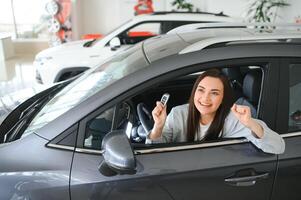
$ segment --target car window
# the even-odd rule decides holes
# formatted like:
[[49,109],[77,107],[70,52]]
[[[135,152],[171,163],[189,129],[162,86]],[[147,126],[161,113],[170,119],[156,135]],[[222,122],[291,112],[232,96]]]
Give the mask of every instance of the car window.
[[[249,64],[251,65],[235,66],[222,68],[222,71],[228,78],[233,91],[233,100],[236,104],[250,106],[252,117],[257,118],[259,112],[260,102],[260,97],[262,86],[263,75],[264,69],[263,71],[264,63],[262,66]],[[144,105],[142,111],[147,110],[151,113],[156,104],[156,101],[160,100],[164,93],[169,93],[170,97],[167,106],[167,113],[169,113],[172,108],[188,103],[192,88],[197,78],[203,71],[199,71],[199,72],[177,77],[163,82],[145,90],[131,99],[133,106],[139,114],[139,104],[143,103]],[[146,134],[142,124],[143,119],[139,119],[140,116],[137,116],[138,121],[133,122],[133,126],[131,138],[132,143],[143,143],[146,139]],[[147,117],[148,113],[144,113],[146,120],[150,120]]]
[[101,149],[101,144],[104,137],[107,134],[111,131],[116,130],[122,130],[127,131],[128,125],[131,129],[130,114],[131,110],[129,105],[126,103],[121,103],[102,112],[95,117],[88,121],[86,124],[84,143],[84,147],[86,148],[93,149],[97,149],[97,150]]
[[[222,69],[223,72],[228,78],[233,91],[233,100],[236,104],[249,106],[251,110],[252,117],[256,119],[259,110],[259,106],[262,82],[263,73],[262,66],[254,65],[245,65],[247,66],[226,67]],[[148,89],[142,93],[138,95],[132,99],[133,104],[137,105],[141,103],[145,103],[145,108],[151,113],[152,109],[155,107],[156,101],[160,100],[162,95],[169,92],[170,96],[167,106],[167,112],[169,113],[173,107],[174,107],[188,103],[192,88],[196,79],[203,72],[201,72],[191,74],[174,78],[168,81],[164,82],[157,86]],[[137,127],[135,131],[138,133],[131,135],[136,137],[132,138],[132,142],[137,143],[135,142],[141,143],[141,141],[145,141],[145,132],[141,126],[141,119],[140,122],[134,123]],[[137,108],[138,111],[138,105]]]
[[118,36],[121,41],[122,44],[131,44],[129,45],[135,44],[148,38],[159,35],[160,33],[161,23],[159,22],[147,22],[149,23],[145,23],[139,24],[122,33]]
[[296,131],[300,131],[301,129],[301,82],[301,78],[300,73],[301,75],[301,64],[291,64],[289,68],[290,72],[289,73],[289,120],[289,132]]
[[206,23],[208,22],[194,21],[165,21],[163,22],[162,23],[161,30],[161,34],[164,34],[173,29],[183,25],[195,23]]
[[84,143],[84,147],[87,148],[96,149],[100,149],[102,140],[105,135],[111,131],[113,119],[114,108],[110,108],[91,120],[86,124],[85,138]]
[[130,29],[127,33],[128,36],[131,37],[139,37],[146,36],[144,37],[151,36],[155,36],[159,34],[160,34],[160,23],[142,23],[144,24],[140,24]]
[[[150,87],[139,92],[135,95],[100,113],[90,119],[86,124],[86,128],[84,140],[84,147],[90,149],[100,150],[102,141],[105,135],[114,130],[124,130],[131,142],[134,148],[152,148],[158,145],[186,145],[181,142],[172,142],[168,144],[154,144],[150,145],[146,143],[147,132],[138,113],[142,113],[145,116],[144,121],[151,124],[152,120],[148,117],[151,113],[156,103],[164,93],[170,93],[170,98],[167,104],[167,113],[169,113],[173,107],[187,103],[194,83],[197,78],[202,72],[198,70],[198,72],[180,76],[175,78],[175,77]],[[245,65],[247,66],[229,67],[222,68],[223,73],[226,74],[234,92],[233,95],[233,102],[244,105],[250,106],[255,118],[257,116],[259,104],[263,71],[261,66],[255,65]],[[139,105],[143,104],[142,108],[139,112]],[[248,80],[246,83],[244,86],[244,80]],[[245,92],[243,88],[248,89]]]

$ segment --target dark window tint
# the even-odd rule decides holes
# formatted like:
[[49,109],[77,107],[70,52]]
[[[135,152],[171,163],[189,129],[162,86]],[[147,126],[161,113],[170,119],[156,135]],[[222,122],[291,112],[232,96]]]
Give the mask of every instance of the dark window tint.
[[78,124],[76,124],[71,127],[55,138],[51,141],[52,144],[56,144],[66,146],[70,146],[74,147],[75,145],[76,139],[78,128]]
[[194,21],[165,21],[167,22],[162,22],[161,30],[161,34],[164,34],[173,29],[183,25],[195,23],[202,23],[204,22],[196,21],[198,22]]
[[84,147],[89,148],[96,149],[100,149],[101,147],[101,143],[104,136],[111,130],[112,126],[112,125],[114,110],[113,108],[110,108],[88,122],[86,126],[85,138],[84,143]]
[[129,122],[130,114],[130,106],[126,103],[118,103],[117,105],[105,111],[88,121],[86,125],[84,144],[85,149],[86,148],[97,149],[101,149],[101,147],[102,141],[106,134],[107,134],[113,130],[123,130],[127,133],[128,137],[131,134],[126,132],[128,125],[131,129],[131,122]]
[[290,65],[289,82],[289,131],[297,131],[301,130],[301,64],[292,64]]
[[135,44],[151,37],[156,36],[160,34],[161,24],[160,22],[150,22],[146,23],[138,24],[138,25],[131,28],[125,32],[122,33],[118,36],[121,41],[122,44],[126,44],[131,45]]

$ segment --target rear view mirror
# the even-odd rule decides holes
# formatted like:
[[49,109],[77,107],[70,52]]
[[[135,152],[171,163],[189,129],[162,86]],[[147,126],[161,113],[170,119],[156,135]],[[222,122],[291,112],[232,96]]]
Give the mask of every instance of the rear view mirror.
[[106,176],[112,176],[118,174],[134,174],[136,171],[136,162],[134,154],[128,138],[127,137],[126,133],[123,131],[119,130],[117,131],[113,131],[109,133],[103,138],[102,145],[103,155],[104,159],[100,165],[99,168],[100,173],[101,173]]
[[114,51],[115,50],[121,46],[121,42],[119,38],[118,37],[114,37],[111,41],[110,39],[109,45],[112,51],[113,50]]

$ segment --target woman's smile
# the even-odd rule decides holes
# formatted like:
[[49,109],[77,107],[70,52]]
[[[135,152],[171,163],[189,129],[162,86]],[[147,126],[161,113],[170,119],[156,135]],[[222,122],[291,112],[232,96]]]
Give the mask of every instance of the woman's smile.
[[194,99],[194,103],[196,107],[202,116],[207,115],[214,116],[215,113],[219,107],[222,102],[223,98],[223,84],[218,78],[210,77],[205,77],[199,84],[195,93]]

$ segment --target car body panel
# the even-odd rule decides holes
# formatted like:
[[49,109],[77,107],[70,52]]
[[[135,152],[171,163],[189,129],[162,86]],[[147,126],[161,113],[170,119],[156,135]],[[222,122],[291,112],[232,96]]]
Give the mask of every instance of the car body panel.
[[34,134],[31,134],[24,138],[11,143],[7,145],[5,144],[0,144],[1,157],[0,174],[0,193],[1,199],[69,199],[69,177],[73,152],[57,150],[57,149],[44,148],[49,141],[42,138]]
[[[301,174],[301,131],[288,131],[289,120],[288,117],[292,114],[289,112],[290,92],[290,81],[289,79],[290,75],[289,68],[290,64],[300,64],[301,62],[300,56],[295,58],[282,58],[280,62],[280,81],[281,83],[279,89],[278,107],[276,112],[277,118],[277,130],[283,135],[286,145],[286,149],[284,153],[278,156],[278,162],[277,179],[274,186],[272,199],[276,200],[285,199],[283,198],[295,200],[300,199],[299,186],[299,182]],[[296,81],[300,80],[298,72],[295,72]],[[296,96],[297,100],[298,102],[298,96]],[[300,72],[300,67],[298,71]],[[300,83],[300,81],[296,83]]]
[[[237,145],[225,146],[215,148],[205,148],[182,151],[136,155],[137,163],[137,173],[132,175],[120,175],[109,177],[105,177],[99,172],[97,167],[103,159],[101,155],[92,155],[79,153],[75,153],[71,177],[71,193],[72,199],[156,199],[192,199],[214,199],[222,197],[228,199],[268,199],[270,195],[276,168],[276,156],[265,154],[257,151],[251,143]],[[255,185],[248,187],[240,187],[227,184],[224,179],[233,175],[237,170],[255,169],[259,173],[270,173],[267,179],[258,180]]]

